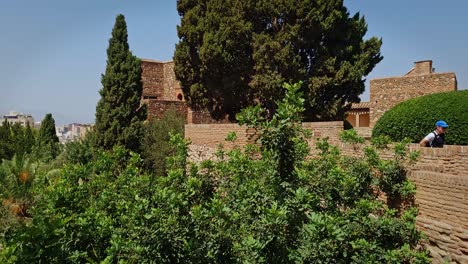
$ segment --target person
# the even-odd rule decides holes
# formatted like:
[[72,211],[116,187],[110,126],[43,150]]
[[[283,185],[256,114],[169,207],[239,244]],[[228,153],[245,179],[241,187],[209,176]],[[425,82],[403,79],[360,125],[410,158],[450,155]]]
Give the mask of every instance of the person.
[[440,120],[436,122],[436,129],[421,140],[419,144],[423,147],[436,147],[440,148],[443,147],[445,136],[446,129],[448,128],[448,124],[444,121]]

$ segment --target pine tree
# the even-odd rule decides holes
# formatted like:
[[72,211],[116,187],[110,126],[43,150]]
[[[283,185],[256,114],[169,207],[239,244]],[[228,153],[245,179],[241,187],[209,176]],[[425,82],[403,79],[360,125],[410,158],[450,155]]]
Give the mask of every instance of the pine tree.
[[56,134],[55,121],[51,113],[48,113],[42,121],[38,136],[36,140],[35,152],[37,157],[40,159],[49,159],[57,157],[60,151],[59,139]]
[[102,87],[100,91],[101,98],[96,107],[96,146],[106,149],[110,149],[115,145],[122,145],[131,150],[135,151],[139,151],[140,145],[140,141],[143,135],[143,122],[146,118],[146,105],[140,105],[142,91],[141,72],[140,61],[129,51],[127,28],[124,15],[117,15],[107,51],[107,63],[106,70],[101,79]]
[[180,80],[185,97],[192,108],[207,108],[215,118],[228,113],[232,118],[243,106],[260,102],[270,116],[276,111],[276,101],[284,97],[283,82],[295,83],[302,81],[301,89],[306,101],[305,120],[343,120],[344,115],[352,102],[359,102],[359,96],[364,90],[364,78],[382,58],[380,54],[381,40],[374,37],[364,40],[367,29],[366,21],[357,13],[351,17],[342,0],[302,0],[298,1],[284,0],[207,1],[189,0],[179,0],[176,5],[182,20],[178,29],[179,42],[174,55],[176,77]]

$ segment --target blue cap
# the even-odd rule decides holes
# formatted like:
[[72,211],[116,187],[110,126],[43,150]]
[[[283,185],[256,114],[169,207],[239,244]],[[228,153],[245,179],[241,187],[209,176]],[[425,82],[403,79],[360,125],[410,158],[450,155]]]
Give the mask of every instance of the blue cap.
[[440,120],[436,122],[436,126],[439,127],[447,128],[448,126],[448,125],[445,121],[441,120]]

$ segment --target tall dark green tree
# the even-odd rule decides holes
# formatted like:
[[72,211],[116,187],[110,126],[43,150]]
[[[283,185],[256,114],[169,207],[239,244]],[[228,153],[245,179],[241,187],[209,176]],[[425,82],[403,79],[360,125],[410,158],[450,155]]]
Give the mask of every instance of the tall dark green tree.
[[8,119],[4,119],[1,126],[0,127],[0,161],[3,159],[8,159],[8,160],[12,158],[14,154],[14,146],[12,140],[11,127],[7,120]]
[[11,160],[15,154],[21,156],[30,153],[36,143],[34,133],[28,122],[27,127],[23,127],[18,123],[11,125],[5,119],[0,126],[0,160],[2,159]]
[[35,143],[35,136],[34,132],[29,123],[27,123],[26,127],[23,132],[22,143],[22,149],[24,152],[25,153],[30,153]]
[[214,117],[220,117],[228,113],[231,117],[243,107],[259,101],[271,116],[276,110],[275,101],[285,96],[281,85],[285,82],[302,82],[301,89],[305,98],[305,120],[341,120],[352,102],[359,102],[359,96],[364,90],[364,78],[382,58],[380,51],[382,41],[374,37],[364,40],[368,25],[359,13],[351,16],[341,0],[247,0],[243,1],[189,0],[179,0],[176,5],[182,21],[178,29],[179,42],[174,55],[176,77],[180,80],[185,97],[192,108],[208,109]]
[[107,51],[107,64],[105,74],[102,75],[101,82],[103,87],[100,91],[101,98],[96,107],[96,145],[105,149],[111,149],[115,145],[121,145],[133,151],[138,151],[140,147],[140,140],[143,135],[143,122],[146,118],[146,105],[140,105],[140,101],[142,93],[141,70],[139,59],[132,55],[129,49],[127,28],[124,15],[117,15]]
[[60,151],[59,139],[56,134],[55,121],[51,113],[47,113],[41,123],[41,126],[36,140],[35,153],[38,158],[43,159],[48,159],[57,157]]

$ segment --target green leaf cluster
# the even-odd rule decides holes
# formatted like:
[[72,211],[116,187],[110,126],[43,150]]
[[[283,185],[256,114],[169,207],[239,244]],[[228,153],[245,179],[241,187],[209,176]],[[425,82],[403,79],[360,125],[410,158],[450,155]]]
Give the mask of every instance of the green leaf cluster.
[[107,51],[107,63],[105,73],[101,77],[102,87],[100,91],[101,98],[96,107],[96,119],[95,124],[96,138],[96,146],[109,150],[115,145],[121,145],[131,150],[138,152],[141,144],[140,140],[143,136],[143,122],[146,118],[147,113],[146,109],[146,105],[140,105],[142,93],[141,68],[139,59],[132,55],[129,49],[127,28],[124,15],[117,15]]
[[272,117],[277,108],[276,101],[284,97],[283,82],[295,83],[302,81],[301,89],[305,100],[305,121],[326,120],[343,120],[344,115],[352,102],[359,102],[359,96],[364,90],[364,78],[382,58],[380,51],[382,41],[374,37],[364,41],[367,25],[363,17],[358,13],[351,15],[343,4],[343,0],[298,1],[288,0],[203,1],[195,0],[178,0],[177,7],[181,20],[178,30],[179,42],[176,46],[174,57],[176,78],[180,81],[184,95],[190,107],[208,109],[214,118],[220,118],[227,114],[232,119],[242,108],[260,102],[263,108],[267,109],[267,116]]
[[25,154],[31,153],[32,150],[36,142],[35,136],[36,132],[28,123],[25,128],[18,123],[11,125],[5,119],[0,126],[0,162],[2,159],[11,160],[15,154],[21,156]]
[[166,159],[173,154],[173,150],[170,144],[170,134],[183,134],[184,132],[185,118],[178,113],[175,109],[170,109],[165,112],[162,119],[153,119],[144,124],[144,137],[142,141],[142,148],[141,155],[144,161],[145,168],[152,174],[158,176],[163,175],[166,171]]
[[468,145],[468,91],[465,90],[446,92],[433,94],[415,98],[402,102],[386,112],[378,121],[373,129],[372,133],[373,137],[383,135],[390,137],[394,141],[400,141],[408,137],[414,143],[420,142],[428,133],[435,130],[435,123],[439,120],[445,120],[449,125],[445,137],[445,144],[454,145]]
[[[216,159],[195,164],[187,162],[188,144],[180,134],[171,135],[173,150],[167,160],[166,173],[156,177],[145,173],[140,156],[118,146],[111,151],[97,153],[96,158],[85,164],[68,164],[57,174],[45,174],[38,177],[42,187],[32,211],[32,220],[24,223],[14,231],[6,232],[0,257],[0,262],[27,263],[36,262],[59,263],[324,263],[430,263],[427,252],[419,250],[417,246],[421,235],[415,227],[416,209],[396,210],[386,205],[377,198],[380,192],[389,193],[377,183],[384,173],[393,171],[385,167],[374,150],[362,157],[345,157],[325,140],[318,143],[320,154],[317,158],[307,158],[309,150],[305,141],[309,134],[300,124],[304,100],[300,95],[300,84],[285,85],[285,98],[278,102],[277,111],[270,120],[264,121],[259,107],[250,108],[238,115],[242,123],[257,130],[259,144],[250,145],[243,149],[219,150]],[[396,161],[404,162],[403,147],[398,147]]]

